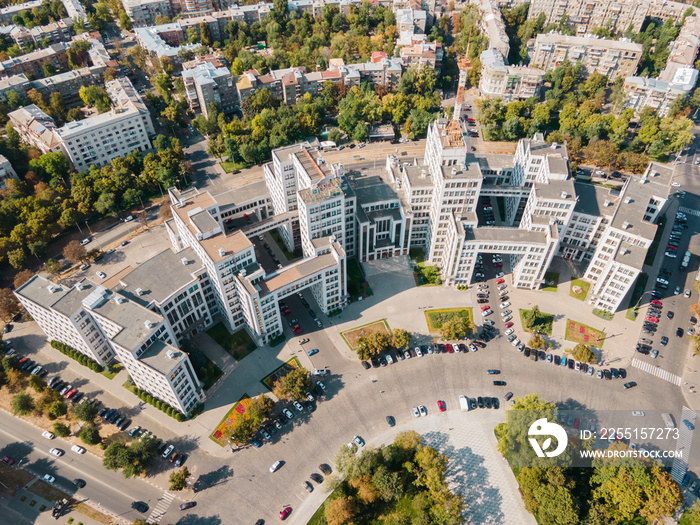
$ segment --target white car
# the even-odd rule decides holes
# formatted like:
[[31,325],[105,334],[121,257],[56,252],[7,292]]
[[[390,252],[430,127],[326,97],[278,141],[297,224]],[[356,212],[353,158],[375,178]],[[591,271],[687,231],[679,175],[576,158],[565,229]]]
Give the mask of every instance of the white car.
[[513,347],[516,347],[522,342],[517,338],[511,343]]
[[418,408],[421,416],[427,416],[427,410],[425,406],[424,405],[420,405]]
[[496,274],[495,278],[498,279],[504,277],[505,274],[502,272],[498,272],[500,273]]
[[685,289],[684,293],[684,297],[689,298],[691,296],[691,292],[690,289]]
[[99,271],[95,274],[99,277],[103,279],[106,278],[106,274],[103,272]]
[[505,302],[500,304],[499,307],[502,309],[509,308],[507,307],[511,306],[511,302],[507,301]]
[[489,309],[487,310],[482,312],[482,317],[486,317],[492,314],[493,312],[493,310]]
[[469,348],[472,352],[476,352],[477,351],[477,347],[473,344],[470,343],[468,346]]
[[484,319],[483,322],[485,324],[487,324],[491,326],[495,326],[495,322],[492,320],[488,319]]
[[645,412],[643,411],[633,411],[632,414],[634,416],[645,416]]
[[414,417],[420,417],[421,415],[419,410],[418,407],[413,407],[412,410]]
[[303,406],[297,401],[294,401],[293,404],[297,411],[299,412],[303,412],[304,410]]
[[420,347],[415,347],[414,350],[416,354],[417,357],[422,357],[423,355],[422,351],[421,351]]
[[497,287],[499,291],[502,290],[506,289],[507,287],[508,286],[504,283],[502,284]]
[[60,449],[55,448],[51,448],[49,451],[49,453],[57,457],[59,457],[63,455],[64,453],[64,451]]
[[505,335],[508,336],[514,333],[514,329],[512,328],[510,328],[505,331]]
[[575,364],[575,371],[580,371],[581,366],[580,362],[576,361]]
[[325,375],[330,375],[330,373],[331,373],[329,369],[317,369],[314,371],[314,375],[322,376]]
[[675,181],[671,183],[671,186],[674,187],[681,187],[681,184]]
[[46,474],[43,476],[43,480],[49,483],[53,484],[55,481],[55,477],[52,476],[48,474]]
[[505,289],[499,291],[499,296],[501,296],[501,297],[507,294],[509,292]]
[[73,445],[70,450],[78,454],[84,454],[86,450],[82,447],[75,445]]
[[134,220],[134,217],[131,215],[127,216],[124,220],[124,222],[130,222]]
[[54,434],[48,431],[44,431],[43,433],[42,431],[42,437],[51,440],[55,438]]

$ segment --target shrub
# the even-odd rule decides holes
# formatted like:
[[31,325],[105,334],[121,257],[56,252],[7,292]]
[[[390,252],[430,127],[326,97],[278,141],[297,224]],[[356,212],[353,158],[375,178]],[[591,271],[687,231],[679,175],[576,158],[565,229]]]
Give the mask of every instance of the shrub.
[[57,422],[53,424],[53,431],[57,436],[62,437],[66,437],[70,435],[71,431],[69,427],[63,423],[61,422]]
[[50,345],[65,355],[96,372],[100,372],[104,369],[100,364],[73,348],[65,344],[58,341],[51,341]]
[[29,414],[34,408],[34,404],[33,400],[31,396],[25,392],[14,395],[11,402],[13,413],[20,416]]
[[81,430],[80,435],[81,440],[88,445],[95,445],[99,444],[102,440],[98,430],[93,427],[86,427]]

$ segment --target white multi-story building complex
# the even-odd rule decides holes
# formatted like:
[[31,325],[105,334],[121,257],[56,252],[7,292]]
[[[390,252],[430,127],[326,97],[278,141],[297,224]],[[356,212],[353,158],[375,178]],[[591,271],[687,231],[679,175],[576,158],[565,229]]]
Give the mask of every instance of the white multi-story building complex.
[[0,156],[0,189],[5,189],[7,186],[6,181],[9,179],[13,179],[19,181],[19,178],[16,173],[8,159],[1,155]]
[[694,14],[687,17],[677,37],[670,46],[670,53],[665,66],[659,75],[659,80],[673,82],[677,71],[682,69],[693,68],[700,46],[700,10],[695,10]]
[[500,52],[503,57],[508,57],[510,49],[510,44],[501,14],[500,8],[497,2],[493,0],[470,0],[474,5],[478,6],[481,13],[480,26],[481,33],[487,36],[489,43],[489,49],[494,49]]
[[[143,303],[117,291],[84,279],[70,287],[53,283],[37,274],[15,291],[16,296],[51,341],[59,341],[75,349],[101,364],[107,364],[117,360],[123,364],[137,387],[148,392],[182,412],[186,415],[205,399],[200,385],[187,354],[177,348],[177,340],[170,324],[162,315],[146,307]],[[150,274],[151,279],[158,275],[157,271]]]
[[530,57],[530,65],[546,71],[554,68],[567,60],[573,64],[581,61],[584,77],[595,72],[608,76],[608,81],[612,82],[619,77],[626,78],[634,74],[641,59],[643,50],[642,45],[632,42],[627,39],[613,40],[602,39],[594,36],[569,36],[554,32],[537,35]]
[[677,23],[682,19],[683,15],[690,6],[689,4],[667,0],[612,0],[601,2],[593,2],[586,0],[532,0],[528,13],[528,19],[537,19],[541,13],[545,13],[546,19],[546,24],[557,23],[566,15],[570,23],[577,27],[578,34],[585,34],[598,27],[603,27],[612,22],[612,29],[623,32],[631,26],[633,31],[639,32],[646,17],[657,18],[663,20],[671,18]]
[[157,16],[163,16],[169,18],[173,17],[173,13],[170,0],[123,0],[124,9],[131,20],[134,27],[146,27],[155,25]]
[[627,98],[624,106],[640,111],[645,107],[650,107],[656,111],[658,115],[662,117],[667,115],[672,102],[678,98],[684,99],[688,97],[696,85],[698,78],[698,70],[691,68],[680,68],[675,70],[674,78],[670,81],[666,81],[659,78],[637,77],[626,77],[623,88]]
[[508,66],[502,54],[494,49],[489,49],[482,52],[480,56],[481,68],[481,76],[479,84],[480,93],[484,96],[497,97],[506,101],[517,100],[525,100],[529,98],[538,96],[545,73],[542,69],[524,66]]
[[150,137],[155,133],[148,111],[128,79],[118,79],[108,83],[107,89],[115,106],[108,112],[82,120],[70,122],[60,128],[56,127],[52,119],[36,106],[32,105],[17,110],[9,114],[11,124],[18,133],[24,142],[37,146],[42,152],[63,151],[77,171],[85,171],[92,165],[102,166],[108,164],[113,158],[125,156],[134,151],[145,152],[151,148]]
[[85,23],[86,27],[89,27],[89,23],[87,17],[85,9],[80,0],[61,0],[68,14],[68,17],[75,21],[81,20]]

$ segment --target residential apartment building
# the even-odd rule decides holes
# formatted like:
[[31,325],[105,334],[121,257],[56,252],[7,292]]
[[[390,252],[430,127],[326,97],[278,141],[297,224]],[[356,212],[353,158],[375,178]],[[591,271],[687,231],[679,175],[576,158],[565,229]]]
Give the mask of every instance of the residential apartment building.
[[8,114],[9,121],[13,128],[20,135],[20,139],[23,143],[37,147],[43,153],[61,151],[61,141],[56,137],[55,132],[58,129],[53,119],[45,113],[36,105],[32,104],[21,108]]
[[156,17],[161,16],[172,18],[173,12],[170,0],[123,0],[124,9],[132,22],[134,27],[146,27],[156,25]]
[[182,76],[185,87],[187,99],[191,109],[196,113],[201,113],[208,118],[209,112],[209,106],[212,102],[217,105],[219,110],[227,114],[233,113],[238,104],[238,94],[230,72],[227,68],[223,67],[218,68],[207,62],[193,68],[184,70]]
[[675,75],[671,81],[660,80],[662,78],[632,77],[626,78],[623,87],[626,97],[625,107],[630,107],[640,112],[644,107],[649,107],[655,110],[659,116],[663,117],[667,115],[671,105],[677,98],[687,99],[698,81],[698,70],[690,68],[680,68],[675,70]]
[[695,10],[695,14],[687,17],[680,31],[678,36],[672,43],[670,47],[670,53],[664,68],[660,73],[658,79],[664,81],[673,82],[676,72],[681,69],[694,68],[696,59],[700,45],[700,10]]
[[179,51],[184,50],[192,50],[199,46],[199,44],[190,44],[182,45],[187,39],[178,22],[149,27],[140,27],[134,28],[137,42],[141,46],[151,55],[159,59],[163,57],[167,57],[175,64],[179,64],[181,61],[178,55]]
[[[240,20],[249,23],[263,19],[258,13],[259,11],[268,12],[272,5],[262,3],[238,8],[235,2],[228,0],[122,0],[125,11],[132,21],[134,27],[147,27],[156,25],[156,17],[161,16],[172,18],[179,15],[183,20],[192,17],[208,15],[226,10],[242,9],[246,11],[255,11],[257,16],[249,20]],[[230,19],[234,19],[231,14],[223,14]]]
[[152,122],[150,112],[148,108],[128,77],[122,76],[105,83],[105,89],[111,100],[114,107],[133,107],[138,110],[148,137],[152,137],[156,135],[155,129]]
[[16,75],[22,73],[31,78],[38,78],[44,76],[43,65],[46,63],[50,64],[58,71],[68,68],[67,54],[66,53],[69,48],[69,44],[60,42],[46,48],[0,62],[0,78]]
[[8,5],[7,7],[0,8],[0,25],[8,25],[12,23],[12,17],[26,10],[31,11],[32,9],[41,7],[42,0],[34,0],[25,3],[12,5]]
[[72,104],[80,102],[79,93],[81,87],[95,85],[101,86],[103,83],[103,74],[107,67],[101,65],[97,66],[92,66],[57,74],[50,77],[35,80],[28,83],[27,90],[34,88],[48,98],[52,93],[56,92],[60,94],[66,104]]
[[444,51],[441,43],[436,41],[428,43],[420,43],[409,46],[402,47],[399,51],[401,62],[404,68],[414,67],[420,70],[423,66],[429,66],[436,70],[439,74],[442,66],[442,62],[444,55]]
[[72,19],[73,21],[82,20],[87,28],[89,27],[89,23],[85,9],[80,0],[61,0],[68,14],[68,18]]
[[567,60],[573,64],[580,61],[583,67],[583,74],[586,76],[596,72],[607,76],[609,82],[613,82],[619,77],[625,78],[634,75],[642,56],[642,46],[626,39],[614,40],[607,40],[592,36],[583,37],[563,35],[556,32],[546,34],[540,34],[536,37],[534,47],[530,56],[530,66],[547,71],[556,67]]
[[507,58],[510,50],[510,44],[502,17],[499,5],[493,0],[471,0],[471,2],[479,8],[481,15],[479,26],[481,33],[487,36],[489,43],[489,49],[494,49],[501,53],[502,56]]
[[59,341],[77,350],[103,365],[116,361],[124,365],[136,386],[186,414],[204,400],[204,393],[187,354],[178,349],[175,336],[167,320],[162,316],[123,294],[86,279],[81,280],[72,287],[55,284],[40,276],[36,275],[15,291],[16,296],[51,341]]
[[611,29],[621,32],[626,31],[631,25],[632,31],[640,32],[646,16],[663,20],[671,17],[676,24],[681,20],[686,10],[691,6],[686,3],[663,0],[614,0],[603,2],[592,2],[585,0],[532,0],[528,13],[528,19],[536,20],[542,12],[546,17],[546,24],[557,23],[566,14],[570,23],[577,27],[577,34],[581,35],[592,32],[596,27],[605,27],[612,22]]
[[52,22],[44,26],[36,26],[30,29],[20,26],[13,26],[9,32],[10,37],[13,39],[20,49],[25,50],[28,44],[30,44],[35,47],[41,45],[45,42],[52,44],[60,42],[70,42],[72,37],[71,32],[73,25],[73,21],[70,17],[54,22]]
[[8,159],[2,155],[0,155],[0,189],[5,189],[7,185],[6,181],[9,179],[13,179],[19,182],[19,178],[16,173]]
[[484,96],[501,98],[505,101],[522,100],[538,96],[545,72],[541,69],[523,66],[508,66],[502,54],[494,49],[489,49],[482,52],[480,56],[481,68],[481,75],[479,85],[480,92]]

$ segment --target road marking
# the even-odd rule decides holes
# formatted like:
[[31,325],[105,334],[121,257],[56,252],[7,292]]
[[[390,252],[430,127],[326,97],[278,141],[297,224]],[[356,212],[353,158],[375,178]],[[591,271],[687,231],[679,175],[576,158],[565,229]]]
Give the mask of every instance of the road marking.
[[167,491],[166,491],[160,499],[158,503],[154,508],[152,512],[146,521],[150,524],[158,524],[164,515],[167,511],[172,501],[175,497],[175,495]]
[[680,207],[678,211],[682,213],[690,214],[696,216],[700,217],[700,211],[698,210],[692,209],[685,207]]
[[636,358],[632,359],[632,366],[651,374],[678,386],[681,386],[681,377],[672,373],[662,369],[659,367],[648,362],[642,361]]
[[671,473],[672,478],[680,485],[687,471],[689,454],[692,442],[693,432],[683,422],[685,419],[694,425],[696,420],[696,413],[688,408],[683,406],[681,417],[681,421],[677,422],[679,433],[676,450],[677,454],[673,461]]

